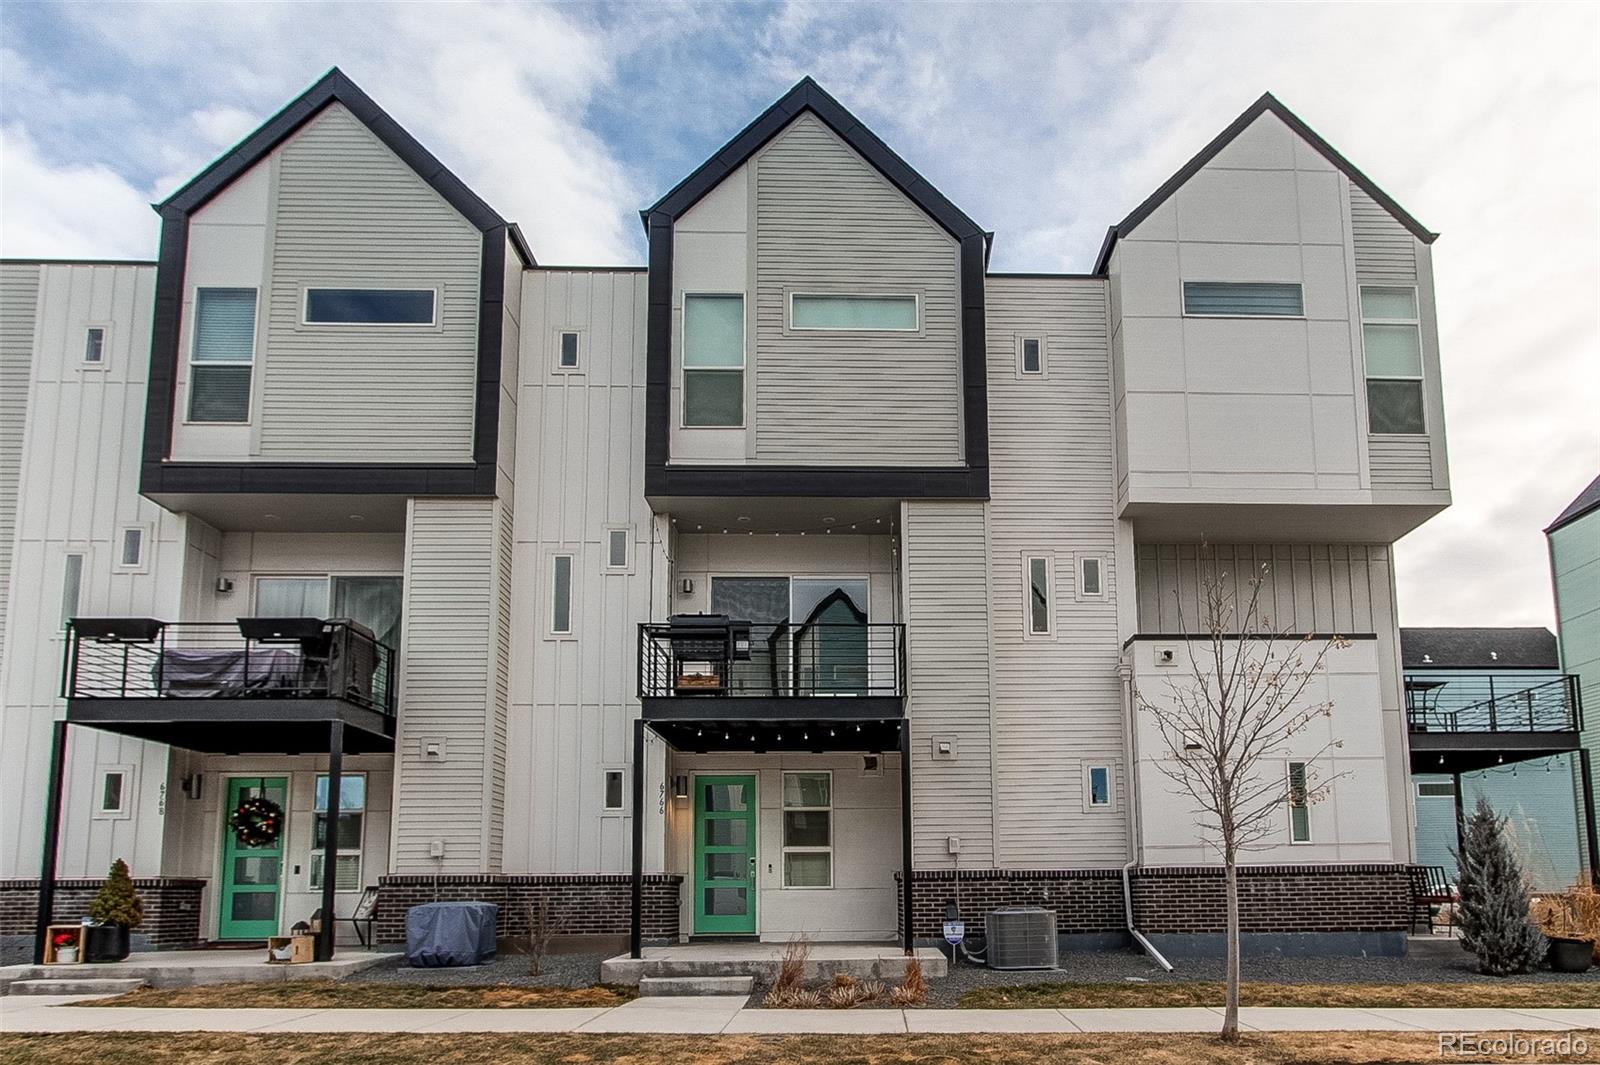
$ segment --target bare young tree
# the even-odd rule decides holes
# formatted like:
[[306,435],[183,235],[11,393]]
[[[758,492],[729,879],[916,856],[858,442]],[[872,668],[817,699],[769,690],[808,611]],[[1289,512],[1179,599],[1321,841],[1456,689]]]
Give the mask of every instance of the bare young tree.
[[554,914],[548,897],[541,896],[535,904],[525,905],[525,911],[529,925],[528,950],[531,959],[530,975],[542,975],[544,962],[553,938],[561,933],[567,923],[567,914]]
[[1313,764],[1341,742],[1330,741],[1309,752],[1292,752],[1305,773],[1292,777],[1284,764],[1294,739],[1318,718],[1331,717],[1333,702],[1309,700],[1314,679],[1324,671],[1329,651],[1351,645],[1344,637],[1316,638],[1273,627],[1260,599],[1270,569],[1264,564],[1241,586],[1202,560],[1197,633],[1187,629],[1179,596],[1179,626],[1185,634],[1206,637],[1183,640],[1193,676],[1170,677],[1164,699],[1135,691],[1136,706],[1155,723],[1167,752],[1155,765],[1198,807],[1201,836],[1219,848],[1225,868],[1227,995],[1222,1040],[1237,1041],[1240,967],[1240,928],[1237,863],[1241,851],[1262,843],[1281,827],[1291,805],[1308,807],[1325,797],[1334,776],[1318,779]]

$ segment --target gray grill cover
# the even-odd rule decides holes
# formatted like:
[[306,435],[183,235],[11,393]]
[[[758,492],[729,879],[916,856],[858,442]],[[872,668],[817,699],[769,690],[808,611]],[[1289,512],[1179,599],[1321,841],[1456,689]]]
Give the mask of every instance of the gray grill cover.
[[406,917],[406,956],[408,965],[415,967],[442,967],[476,965],[494,957],[496,952],[497,904],[484,902],[437,902],[419,905],[408,910]]

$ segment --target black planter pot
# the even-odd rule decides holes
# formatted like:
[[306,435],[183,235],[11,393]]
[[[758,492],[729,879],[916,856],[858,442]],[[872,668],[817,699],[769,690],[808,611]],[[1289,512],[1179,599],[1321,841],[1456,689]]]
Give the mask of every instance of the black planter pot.
[[1548,962],[1554,971],[1566,973],[1582,973],[1590,970],[1593,960],[1594,946],[1590,941],[1564,938],[1552,938],[1549,942]]
[[84,961],[88,963],[105,963],[121,961],[127,958],[130,952],[130,928],[124,925],[91,925],[84,928]]

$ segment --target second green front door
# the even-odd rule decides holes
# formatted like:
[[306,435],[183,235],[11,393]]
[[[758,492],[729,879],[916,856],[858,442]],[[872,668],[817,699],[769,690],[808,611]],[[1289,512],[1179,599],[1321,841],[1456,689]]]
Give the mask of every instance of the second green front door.
[[280,834],[269,846],[243,846],[227,822],[230,814],[247,798],[265,798],[287,810],[287,780],[282,777],[229,779],[224,810],[220,899],[219,939],[262,939],[279,933],[278,914],[283,862],[283,838]]
[[699,934],[749,935],[756,932],[756,778],[752,775],[702,775],[695,777],[694,864],[694,933]]

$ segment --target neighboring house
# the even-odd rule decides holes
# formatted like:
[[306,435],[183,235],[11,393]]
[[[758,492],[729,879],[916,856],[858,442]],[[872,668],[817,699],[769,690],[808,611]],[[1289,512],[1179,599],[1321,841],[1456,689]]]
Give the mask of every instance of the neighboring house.
[[[1562,671],[1554,635],[1542,628],[1401,628],[1401,650],[1413,730],[1465,740],[1466,749],[1439,750],[1429,762],[1413,736],[1417,862],[1442,867],[1455,880],[1459,812],[1470,813],[1480,796],[1509,821],[1511,836],[1526,875],[1537,890],[1569,887],[1585,867],[1583,841],[1590,813],[1579,802],[1572,783],[1579,766],[1574,720],[1577,701],[1575,680]],[[1470,760],[1485,766],[1453,773]]]
[[[1403,950],[1413,812],[1391,544],[1450,504],[1429,232],[1270,95],[1262,97],[1109,234],[1089,275],[990,273],[989,234],[807,78],[643,214],[649,267],[554,267],[337,70],[165,201],[156,263],[6,262],[2,276],[5,619],[0,752],[10,805],[0,835],[1,890],[33,897],[43,842],[61,878],[95,877],[120,855],[143,880],[154,944],[260,938],[380,883],[379,939],[398,938],[406,905],[439,897],[499,901],[503,935],[521,931],[529,899],[550,897],[573,933],[652,940],[705,935],[934,940],[958,870],[964,910],[1044,901],[1065,937],[1125,936],[1124,875],[1141,929],[1176,949],[1213,947],[1223,922],[1218,857],[1156,766],[1163,753],[1130,696],[1178,681],[1204,573],[1265,573],[1274,622],[1294,631],[1350,635],[1314,692],[1336,709],[1283,755],[1284,775],[1336,738],[1325,803],[1285,810],[1266,846],[1249,853],[1247,931],[1273,947]],[[229,828],[276,805],[281,832]],[[74,917],[82,887],[56,885],[55,912]]]
[[[1562,670],[1577,677],[1584,711],[1582,745],[1590,765],[1586,772],[1581,766],[1574,773],[1574,790],[1592,807],[1596,800],[1593,763],[1600,754],[1600,477],[1595,478],[1545,530],[1550,556]],[[1594,871],[1600,862],[1593,834],[1586,837],[1584,867]]]

